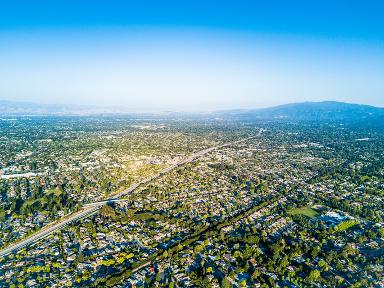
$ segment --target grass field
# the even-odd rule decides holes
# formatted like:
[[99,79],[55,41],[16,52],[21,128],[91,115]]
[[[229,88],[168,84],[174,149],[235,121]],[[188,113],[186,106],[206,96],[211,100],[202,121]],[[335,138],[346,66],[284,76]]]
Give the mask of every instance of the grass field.
[[290,209],[288,210],[288,214],[293,215],[303,215],[312,218],[316,217],[320,214],[313,209],[309,207],[298,207],[300,208],[296,208]]

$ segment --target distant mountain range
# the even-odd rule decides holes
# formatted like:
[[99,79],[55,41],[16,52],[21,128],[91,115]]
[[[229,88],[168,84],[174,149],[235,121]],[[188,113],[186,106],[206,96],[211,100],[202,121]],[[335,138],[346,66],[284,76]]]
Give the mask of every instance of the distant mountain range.
[[5,116],[30,116],[53,115],[88,115],[108,113],[120,113],[124,111],[118,108],[92,106],[82,105],[72,105],[50,104],[44,104],[29,102],[20,102],[16,101],[0,100],[0,115]]
[[224,111],[220,112],[222,116],[246,120],[259,119],[304,120],[312,121],[335,120],[353,120],[376,119],[384,119],[384,108],[382,108],[366,105],[354,104],[332,101],[324,101],[322,102],[314,102],[292,103],[268,108],[258,109]]
[[[242,120],[273,119],[300,121],[321,121],[344,120],[383,120],[384,124],[384,108],[375,107],[373,106],[331,101],[326,101],[322,102],[308,102],[287,104],[268,108],[258,109],[247,109],[227,110],[201,114],[197,113],[193,113],[183,114],[194,118],[201,116],[205,118],[211,118],[234,119]],[[64,105],[41,104],[26,102],[17,102],[0,100],[0,116],[51,115],[89,115],[112,114],[128,114],[132,115],[144,113],[135,113],[129,112],[123,108],[100,107],[94,106]],[[154,116],[159,115],[173,117],[173,116],[182,117],[183,113],[169,112],[151,115]]]

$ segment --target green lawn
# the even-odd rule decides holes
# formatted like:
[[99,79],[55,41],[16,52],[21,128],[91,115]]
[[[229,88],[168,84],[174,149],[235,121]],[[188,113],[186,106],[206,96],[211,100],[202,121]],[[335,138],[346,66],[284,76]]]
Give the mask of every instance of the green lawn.
[[293,215],[303,215],[312,218],[316,217],[320,214],[313,209],[309,207],[300,207],[298,208],[293,208],[288,210],[288,214]]

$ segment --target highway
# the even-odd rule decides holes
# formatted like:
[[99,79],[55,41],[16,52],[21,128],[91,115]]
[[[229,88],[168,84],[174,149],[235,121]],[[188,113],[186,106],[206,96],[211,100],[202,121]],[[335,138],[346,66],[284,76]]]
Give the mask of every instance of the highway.
[[178,167],[194,161],[206,154],[214,150],[241,143],[261,135],[264,129],[260,129],[259,133],[255,136],[217,146],[212,147],[199,151],[173,165],[164,169],[156,175],[147,178],[137,183],[125,190],[116,194],[113,198],[105,199],[106,200],[86,204],[78,211],[65,216],[59,220],[48,224],[37,232],[27,237],[0,250],[0,257],[2,257],[19,250],[40,240],[61,229],[67,225],[78,220],[89,216],[97,212],[101,206],[111,201],[119,201],[122,196],[129,194],[141,186],[145,185],[166,174]]
[[62,218],[59,222],[49,224],[41,229],[39,232],[35,233],[21,241],[14,244],[12,244],[5,248],[0,251],[0,258],[13,252],[21,249],[40,240],[58,230],[75,221],[93,214],[98,210],[98,208],[92,207],[88,207]]

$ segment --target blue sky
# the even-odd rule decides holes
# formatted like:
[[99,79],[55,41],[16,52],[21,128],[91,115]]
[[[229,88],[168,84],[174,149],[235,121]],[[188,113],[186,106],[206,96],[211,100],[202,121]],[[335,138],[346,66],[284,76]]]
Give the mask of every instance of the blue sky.
[[0,99],[49,103],[63,103],[125,106],[132,110],[204,110],[264,107],[288,102],[330,100],[363,103],[384,106],[384,20],[382,13],[384,6],[381,1],[143,1],[0,1]]

